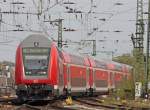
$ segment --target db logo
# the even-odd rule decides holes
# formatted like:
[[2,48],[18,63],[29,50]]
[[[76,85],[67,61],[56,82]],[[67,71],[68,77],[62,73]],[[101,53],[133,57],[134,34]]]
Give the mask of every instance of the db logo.
[[33,83],[38,83],[38,80],[33,80]]

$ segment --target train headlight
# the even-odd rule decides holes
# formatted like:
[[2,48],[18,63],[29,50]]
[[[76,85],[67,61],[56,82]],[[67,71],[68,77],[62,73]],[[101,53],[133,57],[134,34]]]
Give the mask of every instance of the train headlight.
[[46,74],[46,72],[43,72],[43,74]]
[[27,71],[26,74],[30,75],[32,73],[29,71]]
[[43,71],[39,73],[45,75],[46,73],[47,72]]
[[15,89],[17,89],[17,86],[15,86]]
[[58,85],[54,85],[54,89],[58,89]]

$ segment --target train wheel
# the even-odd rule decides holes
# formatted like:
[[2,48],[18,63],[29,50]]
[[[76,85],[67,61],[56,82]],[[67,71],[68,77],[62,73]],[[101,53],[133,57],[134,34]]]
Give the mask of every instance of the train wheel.
[[68,93],[67,89],[64,89],[63,92],[64,96],[67,96],[68,94]]
[[93,90],[91,87],[89,90],[89,96],[93,97],[92,96],[94,95]]
[[21,105],[25,103],[26,101],[20,98],[19,98],[12,100],[12,102],[11,103],[15,105]]

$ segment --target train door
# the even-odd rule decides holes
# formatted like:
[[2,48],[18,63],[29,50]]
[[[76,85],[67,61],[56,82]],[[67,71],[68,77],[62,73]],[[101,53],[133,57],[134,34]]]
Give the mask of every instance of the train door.
[[70,64],[65,65],[67,66],[67,90],[70,95],[71,92],[71,79],[70,68]]
[[63,94],[64,86],[64,69],[63,65],[64,67],[63,62],[63,56],[62,52],[58,49],[58,64],[57,62],[58,66],[58,78],[57,82],[58,80],[58,85],[59,93],[62,94]]
[[86,91],[88,91],[90,87],[90,68],[88,67],[86,67]]
[[95,80],[95,71],[96,71],[94,67],[92,72],[93,84],[93,91],[95,92],[96,91]]
[[110,79],[109,83],[110,89],[114,89],[115,88],[114,83],[114,72],[109,72],[110,75],[108,76],[110,76],[109,81]]
[[120,87],[122,82],[123,74],[121,73],[116,72],[114,77],[115,83],[115,88],[116,88]]
[[58,86],[60,94],[63,94],[64,84],[63,70],[63,63],[61,59],[59,59],[58,65],[59,69],[57,70],[59,70],[58,75],[58,85],[59,87]]
[[87,81],[86,77],[87,79],[86,73],[87,75],[87,71],[85,66],[77,65],[74,64],[70,65],[70,76],[71,80],[70,78],[71,82],[70,80],[71,86],[71,92],[75,92],[73,93],[78,92],[85,92],[86,90],[87,82],[85,81]]
[[94,73],[94,81],[96,89],[96,91],[98,94],[102,94],[108,92],[108,72],[104,70],[100,69],[97,68]]
[[93,76],[94,78],[93,73],[94,73],[93,68],[89,68],[89,88],[93,89],[93,84],[94,86],[93,81]]
[[87,78],[86,76],[87,85],[86,83],[87,87],[86,85],[87,92],[92,93],[93,93],[94,89],[95,91],[94,78],[93,80],[94,76],[94,69],[90,67],[87,67],[87,74],[86,72]]

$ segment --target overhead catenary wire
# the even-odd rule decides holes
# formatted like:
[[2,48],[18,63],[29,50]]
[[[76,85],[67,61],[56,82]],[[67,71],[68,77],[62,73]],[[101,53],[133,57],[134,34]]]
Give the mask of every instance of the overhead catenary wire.
[[[75,8],[78,12],[78,10],[81,11],[81,13],[72,13],[74,16],[74,20],[75,18],[77,22],[79,22],[82,28],[77,30],[83,31],[82,32],[82,39],[91,39],[102,30],[104,26],[114,21],[112,18],[118,15],[120,15],[125,14],[129,12],[134,12],[131,10],[135,10],[132,8],[126,9],[124,10],[111,12],[112,8],[114,8],[114,5],[107,8],[111,10],[101,11],[95,11],[95,7],[92,7],[96,4],[97,5],[96,1],[97,2],[100,3],[104,1],[102,0],[88,0],[91,1],[91,13],[87,13],[89,12],[90,9],[88,9],[88,11],[85,11],[81,8],[78,8],[78,4],[79,6],[80,4],[81,3],[76,0],[75,3],[75,5],[70,5],[71,8]],[[53,34],[55,29],[51,28],[48,28],[48,26],[45,26],[45,23],[43,23],[43,16],[50,15],[52,20],[54,18],[53,15],[53,13],[51,13],[51,9],[55,9],[55,6],[57,9],[57,6],[62,7],[64,7],[63,1],[66,1],[64,0],[57,0],[59,1],[54,3],[52,0],[48,0],[47,3],[51,3],[50,4],[46,6],[48,7],[42,9],[41,14],[40,12],[38,22],[40,29],[38,30],[43,30],[43,32],[51,38],[52,39],[53,39],[57,36],[53,36],[56,34],[51,35]],[[25,26],[24,23],[21,27],[17,27],[20,25],[12,25],[12,24],[5,21],[3,22],[7,23],[4,25],[7,25],[13,28],[15,29],[13,30],[17,30],[18,28],[24,32],[30,31],[31,32],[36,32],[36,30],[29,27],[33,24],[30,24],[30,22],[27,23],[29,24]],[[36,0],[33,0],[34,7],[31,8],[34,8],[35,6],[36,10],[38,9],[37,2]],[[102,17],[100,16],[105,16],[105,21],[98,21],[99,17]],[[85,32],[92,33],[92,34],[86,36],[85,33]],[[87,17],[87,14],[89,14],[93,17]],[[73,28],[73,26],[69,25],[68,28]],[[96,20],[98,22],[91,22],[92,20]],[[11,29],[8,29],[8,31],[6,30],[7,32],[11,32]],[[70,22],[73,17],[70,17],[69,23]],[[92,29],[95,27],[97,27],[97,29],[95,30]],[[63,10],[62,13],[66,13],[67,12]],[[33,15],[30,15],[27,13],[24,15],[28,14],[28,17]],[[109,33],[113,33],[111,29]],[[66,16],[68,16],[72,15],[68,13],[68,15]],[[88,30],[88,26],[90,26],[90,29]],[[93,18],[96,16],[98,18]],[[22,32],[20,31],[15,31],[18,32]],[[72,32],[70,31],[65,31],[68,32]],[[54,10],[56,13],[56,14],[58,13]],[[5,31],[4,29],[2,32]],[[123,31],[125,32],[124,29]],[[42,32],[42,31],[38,31],[41,32]],[[38,16],[37,14],[36,16]],[[91,27],[90,25],[91,23]],[[85,31],[86,29],[87,31]],[[107,34],[106,32],[105,34]],[[32,9],[31,10],[32,12]],[[28,19],[29,21],[29,18]],[[79,19],[76,19],[77,18]],[[117,20],[116,21],[117,23]]]
[[[102,23],[102,24],[99,25],[103,26],[104,24],[108,24],[106,23],[108,20],[109,22],[111,18],[116,15],[123,14],[124,14],[128,12],[132,11],[133,8],[130,9],[121,11],[122,12],[116,12],[115,14],[113,13],[112,12],[109,18],[105,20],[107,21]],[[94,30],[96,31],[91,33],[93,33],[97,32],[97,30]],[[107,13],[109,12],[104,12],[103,14]],[[87,37],[84,39],[89,39]],[[83,11],[82,13],[84,13]],[[92,35],[93,34],[91,34],[91,35]],[[110,14],[110,13],[109,13],[109,14]]]
[[47,7],[48,8],[44,10],[40,13],[44,13],[48,11],[52,8],[53,8],[57,5],[61,4],[64,0],[60,0],[62,1],[57,2],[51,6]]

